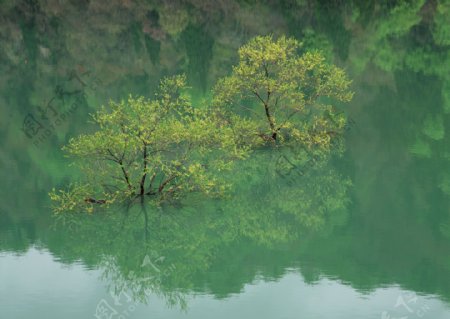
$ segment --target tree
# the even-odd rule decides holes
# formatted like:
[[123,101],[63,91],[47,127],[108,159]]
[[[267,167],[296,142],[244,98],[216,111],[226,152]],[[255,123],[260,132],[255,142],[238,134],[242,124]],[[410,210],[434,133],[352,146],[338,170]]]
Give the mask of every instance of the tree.
[[[181,196],[188,192],[197,191],[212,195],[223,193],[227,185],[221,182],[219,172],[230,168],[234,160],[245,156],[246,148],[237,146],[234,142],[232,129],[221,125],[215,115],[207,109],[196,109],[192,107],[187,96],[183,92],[186,87],[184,75],[162,79],[158,92],[153,100],[130,96],[127,101],[110,102],[109,108],[103,107],[92,116],[94,121],[99,127],[94,133],[82,135],[69,141],[68,145],[63,148],[69,156],[76,159],[84,175],[84,182],[73,185],[69,191],[52,191],[51,197],[57,204],[55,208],[56,212],[81,208],[79,204],[83,202],[108,204],[120,198],[149,195],[159,200],[163,200]],[[92,211],[92,205],[88,205],[88,210]]]
[[302,55],[298,54],[299,44],[295,39],[282,37],[277,40],[273,40],[272,36],[257,36],[239,49],[239,63],[233,67],[232,74],[218,81],[214,91],[214,106],[227,114],[234,111],[256,121],[257,132],[253,132],[264,140],[272,142],[284,142],[291,141],[309,146],[318,145],[324,147],[330,146],[332,136],[336,135],[344,128],[345,119],[337,115],[335,106],[329,104],[331,100],[345,102],[351,101],[353,93],[349,91],[350,82],[342,69],[325,62],[325,58],[318,52],[307,52]]

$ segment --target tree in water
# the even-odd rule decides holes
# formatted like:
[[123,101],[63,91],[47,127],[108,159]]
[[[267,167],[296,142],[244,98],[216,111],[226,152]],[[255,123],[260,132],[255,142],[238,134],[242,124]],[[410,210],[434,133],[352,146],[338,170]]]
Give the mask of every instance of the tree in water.
[[192,107],[188,98],[183,92],[185,88],[185,75],[162,79],[158,92],[153,100],[130,96],[127,101],[110,102],[109,108],[103,107],[92,116],[97,126],[97,130],[90,134],[85,134],[73,139],[63,148],[69,156],[75,159],[83,174],[83,181],[71,186],[69,191],[52,191],[50,195],[55,204],[55,212],[69,211],[80,208],[80,204],[92,212],[94,204],[109,204],[119,199],[147,195],[159,200],[166,200],[180,197],[185,193],[198,191],[210,195],[217,195],[225,192],[227,185],[222,183],[218,173],[231,167],[234,160],[244,157],[247,151],[245,147],[241,147],[235,144],[232,129],[221,124],[214,114],[207,109],[197,109]]
[[239,49],[239,63],[234,67],[231,75],[219,80],[214,90],[214,106],[225,114],[236,113],[242,116],[249,118],[256,123],[257,132],[252,132],[266,141],[281,143],[289,141],[309,146],[319,146],[327,149],[331,144],[332,137],[342,132],[345,125],[345,118],[339,116],[336,107],[331,102],[347,102],[351,100],[353,94],[349,89],[350,82],[343,70],[333,65],[327,64],[324,58],[320,52],[307,52],[301,55],[297,53],[300,45],[295,39],[282,37],[275,40],[270,36],[257,36]]

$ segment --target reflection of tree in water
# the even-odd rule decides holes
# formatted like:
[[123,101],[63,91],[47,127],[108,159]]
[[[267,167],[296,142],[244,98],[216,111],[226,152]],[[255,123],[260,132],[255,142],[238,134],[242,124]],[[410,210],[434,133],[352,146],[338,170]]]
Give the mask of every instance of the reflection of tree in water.
[[240,222],[236,227],[242,232],[266,242],[282,238],[287,239],[297,236],[306,229],[324,229],[341,220],[345,221],[348,202],[347,192],[351,182],[346,178],[341,176],[327,164],[327,156],[323,154],[311,154],[301,149],[285,149],[281,148],[277,150],[263,150],[258,152],[239,167],[233,185],[236,185],[230,201],[225,204],[225,211],[237,211],[236,218]]
[[146,255],[143,259],[141,265],[132,267],[133,270],[129,270],[128,273],[123,273],[114,256],[104,259],[99,265],[103,270],[102,279],[108,282],[108,289],[112,295],[119,299],[123,294],[131,301],[147,304],[149,298],[155,295],[165,300],[168,306],[173,307],[179,307],[182,309],[187,309],[187,304],[185,296],[186,293],[175,288],[170,290],[165,284],[167,280],[176,269],[174,265],[167,266],[164,262],[165,256],[158,257],[157,253],[153,251],[150,255]]
[[[328,167],[313,169],[301,179],[289,184],[283,179],[277,178],[274,172],[269,172],[272,177],[262,175],[249,182],[246,178],[257,175],[263,161],[272,159],[263,154],[250,163],[245,174],[233,177],[238,181],[248,181],[236,189],[236,194],[227,199],[206,201],[201,197],[190,197],[178,206],[154,206],[150,203],[132,206],[129,210],[121,208],[115,211],[93,215],[61,214],[58,228],[65,233],[59,240],[57,247],[53,246],[54,253],[64,261],[70,262],[79,259],[91,267],[103,269],[103,278],[109,282],[111,290],[117,293],[126,292],[135,300],[144,303],[150,292],[166,299],[168,305],[186,307],[185,299],[188,294],[197,291],[208,291],[208,283],[202,283],[210,269],[222,256],[222,252],[241,243],[263,247],[273,247],[288,243],[310,232],[312,228],[327,228],[327,222],[338,224],[331,216],[345,213],[348,182]],[[231,255],[229,260],[223,263],[222,267],[229,267],[237,261]],[[256,271],[246,276],[245,281],[253,281]],[[239,287],[247,282],[240,282]]]

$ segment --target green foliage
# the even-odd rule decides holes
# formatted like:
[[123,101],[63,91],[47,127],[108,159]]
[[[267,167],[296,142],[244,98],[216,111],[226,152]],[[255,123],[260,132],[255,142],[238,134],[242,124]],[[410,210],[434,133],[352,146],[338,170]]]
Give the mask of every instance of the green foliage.
[[450,223],[442,223],[440,226],[440,230],[443,235],[448,238],[450,238]]
[[444,175],[443,179],[440,185],[439,186],[443,192],[449,195],[450,195],[450,174],[446,174],[448,175]]
[[450,45],[450,25],[448,21],[450,14],[450,1],[446,0],[443,0],[438,2],[434,19],[434,24],[433,36],[437,44],[444,45]]
[[442,91],[443,103],[444,112],[449,115],[450,111],[450,81],[448,80],[446,80],[443,85]]
[[87,198],[102,198],[103,200],[104,207],[108,207],[119,199],[124,195],[120,192],[115,192],[99,191],[95,189],[94,185],[88,184],[73,184],[68,186],[68,190],[57,190],[53,188],[49,195],[51,200],[53,201],[53,211],[57,214],[76,211],[79,212],[83,211],[91,214],[94,211],[95,203],[86,201]]
[[429,144],[421,139],[420,138],[416,140],[416,141],[410,148],[410,152],[415,155],[421,157],[430,158],[432,154],[432,152]]
[[407,33],[411,28],[413,26],[420,22],[421,18],[419,11],[425,3],[425,0],[415,0],[411,1],[401,1],[399,5],[393,7],[386,18],[379,23],[376,34],[378,39],[382,39],[388,37],[398,37],[403,35]]
[[[55,208],[56,212],[79,209],[79,203],[84,200],[89,203],[113,203],[120,196],[149,195],[160,200],[178,198],[189,192],[199,192],[209,195],[223,195],[231,183],[226,183],[222,172],[230,169],[236,159],[245,158],[250,150],[266,143],[283,145],[290,154],[285,158],[289,165],[302,165],[311,156],[323,156],[332,147],[332,141],[343,133],[345,118],[338,113],[331,101],[348,102],[354,94],[348,90],[350,83],[343,70],[326,63],[324,57],[318,52],[307,52],[298,55],[299,44],[294,39],[282,37],[275,41],[271,36],[255,38],[239,49],[239,64],[234,67],[231,75],[220,80],[214,89],[213,108],[194,108],[187,94],[185,76],[176,76],[163,79],[153,100],[130,96],[127,101],[110,102],[108,107],[103,107],[92,116],[98,127],[96,131],[71,139],[64,149],[70,157],[75,159],[85,177],[84,181],[68,191],[53,191],[50,198],[58,204]],[[303,215],[304,223],[311,225],[319,222]],[[290,153],[289,146],[297,150]],[[92,204],[87,210],[92,213]]]
[[331,145],[331,137],[342,132],[345,122],[344,118],[337,116],[336,108],[329,104],[331,100],[349,102],[353,94],[349,90],[350,82],[347,78],[344,71],[335,66],[325,63],[325,58],[318,52],[308,52],[298,55],[299,43],[291,38],[281,37],[275,41],[271,36],[257,36],[239,49],[239,63],[234,67],[231,75],[219,80],[214,89],[214,106],[226,115],[236,113],[255,122],[256,130],[253,134],[261,137],[263,141],[287,143],[287,142],[298,143],[311,147],[316,146],[327,148]]
[[444,52],[437,52],[429,47],[420,47],[410,51],[405,57],[405,61],[406,66],[410,68],[416,72],[422,72],[429,75],[433,74],[445,77],[448,75],[448,68],[445,66],[449,65],[449,55]]
[[[359,73],[367,66],[369,62],[373,62],[382,69],[388,71],[393,71],[402,67],[404,59],[405,61],[410,53],[405,49],[404,38],[411,32],[412,28],[420,23],[422,19],[420,12],[421,8],[424,6],[425,0],[413,0],[411,1],[401,1],[394,5],[385,6],[381,5],[377,6],[379,16],[375,19],[373,18],[368,21],[359,21],[362,25],[367,24],[361,39],[354,39],[352,45],[353,52],[351,54],[352,63]],[[366,19],[365,15],[360,15],[359,19]],[[356,35],[360,27],[355,25]],[[371,12],[372,16],[378,12]]]
[[423,126],[423,133],[430,138],[434,140],[441,140],[443,139],[445,134],[445,130],[443,121],[443,117],[439,114],[434,116],[429,114],[425,118]]
[[326,36],[322,35],[324,34],[316,33],[312,28],[308,28],[303,31],[302,44],[302,48],[301,46],[302,51],[307,51],[316,50],[320,51],[322,55],[326,58],[326,61],[333,61],[333,46]]
[[163,30],[167,32],[170,35],[174,37],[178,36],[189,24],[189,17],[188,13],[184,8],[180,8],[176,6],[163,5],[159,13],[159,22]]
[[[200,192],[210,195],[219,195],[225,192],[227,185],[220,182],[219,173],[232,167],[233,160],[243,158],[246,153],[246,147],[240,147],[234,143],[234,135],[231,128],[223,126],[215,114],[206,109],[199,110],[192,107],[188,98],[183,92],[185,88],[185,76],[176,76],[162,80],[158,92],[153,100],[148,100],[142,97],[135,98],[130,96],[127,101],[110,102],[108,108],[103,107],[92,116],[99,129],[90,134],[85,134],[73,139],[63,148],[82,170],[86,179],[83,184],[91,185],[89,189],[77,185],[68,192],[52,192],[51,198],[58,203],[67,202],[54,210],[59,211],[63,209],[72,210],[79,207],[74,203],[82,198],[82,194],[89,198],[100,194],[105,201],[115,194],[140,195],[149,195],[161,200],[176,198],[188,192]],[[96,194],[90,193],[95,188]]]

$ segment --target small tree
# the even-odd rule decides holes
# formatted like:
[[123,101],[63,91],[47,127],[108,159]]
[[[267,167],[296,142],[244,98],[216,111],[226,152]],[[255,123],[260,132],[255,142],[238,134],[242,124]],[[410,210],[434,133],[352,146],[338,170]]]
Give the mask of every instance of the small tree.
[[[84,182],[72,186],[68,192],[53,190],[50,196],[57,204],[54,210],[59,211],[77,209],[82,202],[95,203],[110,203],[120,197],[140,196],[149,195],[159,200],[178,197],[188,192],[199,191],[208,194],[220,194],[227,186],[221,182],[217,172],[230,168],[234,159],[245,157],[246,149],[235,145],[232,129],[221,125],[216,116],[207,110],[193,108],[182,90],[186,89],[184,76],[176,76],[162,80],[158,92],[153,100],[148,100],[143,97],[134,98],[130,96],[127,101],[110,102],[109,108],[104,107],[92,116],[99,129],[91,134],[82,135],[69,141],[68,145],[63,148],[71,158],[75,158],[83,173]],[[88,205],[88,210],[92,210],[92,205]]]
[[332,100],[346,102],[351,100],[353,94],[349,90],[350,82],[342,69],[326,63],[324,57],[318,52],[308,52],[301,55],[298,53],[299,43],[294,39],[282,37],[275,41],[271,36],[258,36],[239,49],[239,63],[234,67],[231,75],[219,80],[214,90],[214,105],[224,112],[231,120],[233,112],[245,116],[257,122],[257,132],[252,132],[266,141],[277,142],[295,141],[309,146],[318,145],[324,147],[329,147],[331,141],[331,137],[343,130],[345,123],[345,118],[337,116],[336,108],[330,104]]

